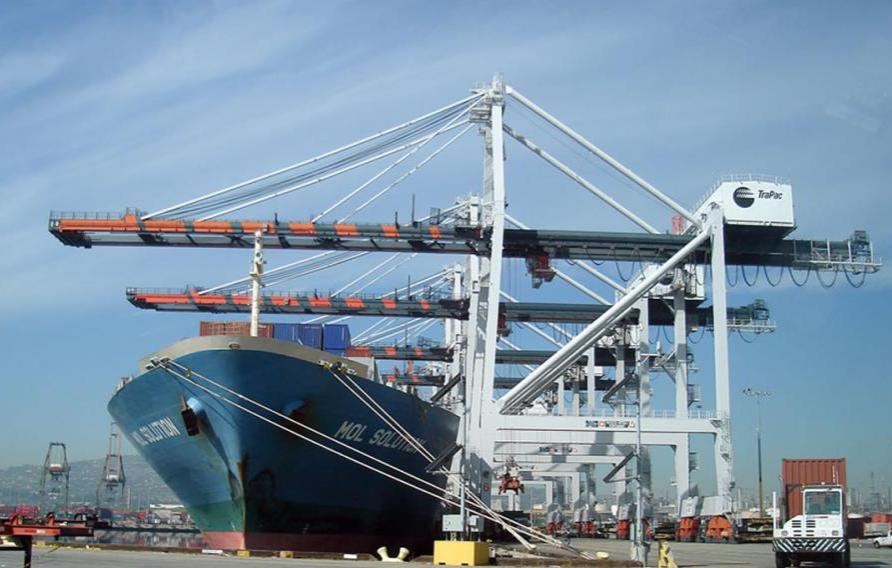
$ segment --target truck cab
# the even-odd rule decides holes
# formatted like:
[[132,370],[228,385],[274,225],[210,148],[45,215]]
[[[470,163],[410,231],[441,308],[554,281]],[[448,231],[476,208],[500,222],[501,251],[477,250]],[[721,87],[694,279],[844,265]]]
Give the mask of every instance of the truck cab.
[[[787,520],[781,526],[775,506],[775,518],[773,534],[773,545],[775,553],[776,567],[781,568],[792,565],[797,567],[802,561],[825,562],[837,566],[849,566],[850,549],[845,533],[845,507],[843,486],[837,485],[818,485],[816,486],[802,486],[801,491],[801,513]],[[791,509],[789,502],[786,510]]]

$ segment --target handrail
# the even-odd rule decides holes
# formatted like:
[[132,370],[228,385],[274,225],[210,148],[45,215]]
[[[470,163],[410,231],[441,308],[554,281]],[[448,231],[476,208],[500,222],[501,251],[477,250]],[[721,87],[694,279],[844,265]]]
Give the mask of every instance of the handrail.
[[[435,292],[429,295],[427,287],[414,291],[410,300],[404,297],[396,299],[371,293],[343,294],[338,295],[322,293],[318,291],[293,291],[265,290],[263,296],[322,298],[339,299],[359,299],[376,301],[383,300],[401,302],[421,300],[434,300],[451,299],[451,293],[441,292]],[[200,287],[176,288],[146,288],[128,287],[124,290],[127,295],[144,294],[173,295],[189,295],[200,292],[204,289]],[[240,296],[250,294],[250,289],[231,292],[225,291],[214,292],[210,295],[225,295]]]

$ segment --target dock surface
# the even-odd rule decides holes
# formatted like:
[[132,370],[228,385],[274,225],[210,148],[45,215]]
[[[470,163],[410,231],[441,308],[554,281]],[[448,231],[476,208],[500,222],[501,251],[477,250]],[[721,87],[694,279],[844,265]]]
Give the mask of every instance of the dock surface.
[[[229,566],[233,568],[255,568],[279,566],[333,568],[369,568],[382,566],[382,562],[366,561],[304,559],[287,559],[263,557],[243,557],[157,552],[144,550],[132,551],[94,549],[56,548],[48,546],[34,549],[34,565],[61,568],[95,568],[114,567],[143,568],[160,567],[175,568],[197,566]],[[768,568],[775,567],[771,544],[744,544],[730,545],[674,542],[669,544],[679,567],[695,567],[714,566]],[[860,547],[854,542],[852,546],[852,566],[860,568],[892,566],[892,549],[875,549],[866,541]],[[625,541],[578,539],[571,543],[578,548],[589,551],[604,551],[610,553],[612,560],[627,560],[629,556],[629,543]],[[22,552],[2,551],[0,555],[0,568],[18,568],[22,562]],[[658,558],[655,544],[648,558],[650,566],[656,566]],[[553,566],[561,566],[560,559],[555,559]],[[409,563],[409,566],[421,566],[430,564]],[[499,565],[510,565],[503,561]]]

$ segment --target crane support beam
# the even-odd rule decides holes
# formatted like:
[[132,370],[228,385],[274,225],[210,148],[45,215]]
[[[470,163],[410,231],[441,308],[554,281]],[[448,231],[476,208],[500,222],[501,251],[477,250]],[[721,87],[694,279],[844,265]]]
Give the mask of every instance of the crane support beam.
[[[397,299],[385,297],[337,296],[324,296],[312,293],[274,293],[261,296],[259,312],[267,314],[316,315],[348,315],[353,316],[430,318],[468,320],[468,299],[438,298]],[[251,309],[251,297],[245,294],[215,293],[203,293],[199,290],[151,290],[127,289],[127,300],[137,308],[164,311],[218,313],[249,313]],[[530,322],[590,323],[602,315],[611,306],[599,304],[502,302],[498,311],[507,321]],[[651,300],[650,325],[671,326],[674,322],[674,314],[667,304],[659,300]],[[712,327],[712,309],[699,307],[692,301],[687,306],[688,318],[692,326]],[[752,306],[728,309],[728,318],[738,322],[755,322]],[[623,321],[632,324],[638,324],[638,310],[631,310]],[[766,318],[768,311],[762,306]]]
[[499,399],[500,413],[509,414],[518,412],[526,403],[530,402],[571,365],[577,361],[579,356],[591,347],[621,317],[661,279],[663,275],[690,256],[695,249],[705,243],[711,235],[711,230],[704,230],[668,260],[644,279],[629,289],[626,295],[571,340],[562,348],[553,354],[524,380]]
[[[413,373],[386,373],[381,375],[382,380],[389,384],[414,386],[423,387],[442,387],[448,382],[445,375],[439,374]],[[523,377],[513,376],[495,376],[494,388],[499,389],[510,389],[521,381]],[[596,379],[596,391],[606,391],[613,387],[615,381],[611,379]],[[571,386],[571,381],[567,381],[567,388]]]
[[[440,346],[425,347],[417,346],[394,346],[358,345],[346,349],[346,357],[372,357],[379,360],[440,361],[447,362],[452,360],[453,350]],[[496,355],[496,364],[535,364],[545,362],[554,352],[546,350],[497,350]],[[610,349],[600,347],[596,349],[595,364],[599,366],[611,367],[616,365],[616,358]],[[587,357],[583,355],[576,360],[575,364],[582,366],[587,365]],[[634,364],[633,353],[629,349],[626,364]]]
[[[254,248],[254,231],[261,231],[263,249],[338,250],[490,255],[489,232],[480,226],[423,224],[419,223],[405,225],[222,220],[204,221],[140,219],[138,213],[51,213],[49,231],[66,245],[90,248],[94,246],[158,246],[226,248]],[[691,241],[692,235],[653,234],[505,228],[503,254],[507,258],[524,258],[536,254],[562,259],[613,260],[621,262],[662,263]],[[858,259],[853,251],[872,250],[869,242],[851,239],[838,241],[782,239],[758,239],[731,226],[725,226],[726,262],[731,265],[784,267],[833,270],[851,267],[870,273],[877,271],[882,264],[871,257]],[[689,258],[690,263],[707,264],[709,246],[696,247]]]

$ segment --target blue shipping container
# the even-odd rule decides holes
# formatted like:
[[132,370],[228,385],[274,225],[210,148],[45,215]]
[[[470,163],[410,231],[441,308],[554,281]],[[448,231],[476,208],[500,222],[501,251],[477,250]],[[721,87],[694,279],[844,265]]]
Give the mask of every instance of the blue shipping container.
[[297,328],[298,324],[288,323],[277,323],[274,328],[274,332],[273,337],[278,340],[298,343]]
[[337,350],[342,351],[351,346],[351,336],[349,326],[342,324],[330,324],[324,326],[323,335],[323,347],[326,351],[335,352],[332,350]]
[[319,349],[322,349],[322,326],[319,324],[307,324],[279,323],[275,325],[274,334],[275,339],[300,344]]
[[318,349],[322,349],[323,343],[323,326],[320,324],[298,324],[298,333],[299,343],[311,347]]

